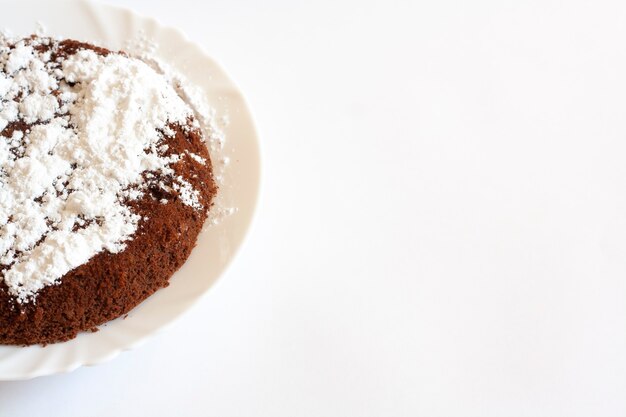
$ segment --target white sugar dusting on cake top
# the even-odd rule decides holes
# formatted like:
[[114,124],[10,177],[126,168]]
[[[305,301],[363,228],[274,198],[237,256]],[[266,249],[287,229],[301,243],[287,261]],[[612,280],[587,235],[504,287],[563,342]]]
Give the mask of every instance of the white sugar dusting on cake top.
[[161,143],[165,135],[171,134],[170,125],[179,125],[184,128],[199,128],[188,123],[195,118],[193,111],[167,79],[142,60],[118,53],[100,54],[84,48],[62,60],[53,59],[57,41],[47,38],[16,40],[0,38],[0,133],[21,120],[32,127],[25,130],[14,129],[9,137],[0,138],[0,263],[5,269],[1,278],[19,303],[34,301],[38,291],[46,286],[56,284],[61,277],[102,251],[121,252],[136,231],[141,219],[124,202],[140,198],[146,189],[147,173],[172,176],[170,183],[161,186],[173,189],[183,203],[197,210],[206,210],[198,200],[198,192],[181,176],[175,175],[171,165],[184,157],[203,164],[201,156],[190,153],[167,155]]
[[[140,31],[126,42],[124,50],[145,62],[159,73],[163,75],[194,112],[196,126],[202,131],[210,152],[214,179],[220,189],[226,186],[228,170],[231,160],[226,144],[225,128],[231,123],[229,113],[218,114],[207,98],[205,91],[197,85],[192,82],[168,63],[159,58],[156,53],[159,45],[150,39],[144,32]],[[234,206],[232,201],[226,201],[223,193],[217,193],[204,228],[219,225],[227,218],[238,212],[238,208]],[[193,160],[195,155],[189,155]],[[222,96],[217,98],[222,101]]]

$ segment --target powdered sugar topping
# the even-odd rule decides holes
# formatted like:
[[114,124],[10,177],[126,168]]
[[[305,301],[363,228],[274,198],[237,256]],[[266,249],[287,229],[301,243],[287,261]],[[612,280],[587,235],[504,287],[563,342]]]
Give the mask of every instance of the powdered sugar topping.
[[[140,219],[124,202],[142,197],[146,172],[174,175],[171,165],[184,155],[164,155],[160,142],[171,124],[186,125],[192,114],[190,109],[166,80],[141,60],[118,54],[99,55],[90,50],[81,50],[61,62],[52,58],[51,51],[55,47],[37,48],[52,41],[46,38],[23,40],[14,43],[0,42],[0,132],[13,130],[7,138],[0,138],[0,264],[6,267],[1,278],[19,302],[30,302],[43,287],[57,283],[60,277],[102,251],[119,252],[137,230]],[[198,210],[203,208],[198,199],[198,193],[182,176],[172,176],[171,188],[175,190],[182,202]],[[201,157],[189,153],[190,158],[201,164]],[[20,120],[32,126],[22,131]]]

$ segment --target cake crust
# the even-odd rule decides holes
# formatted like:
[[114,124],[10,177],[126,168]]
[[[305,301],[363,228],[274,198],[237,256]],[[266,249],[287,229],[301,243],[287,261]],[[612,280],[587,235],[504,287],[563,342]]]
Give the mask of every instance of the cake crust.
[[[74,338],[79,332],[95,330],[97,326],[124,315],[159,289],[167,286],[171,275],[179,269],[189,256],[205,221],[217,189],[212,173],[210,156],[200,130],[196,128],[190,128],[192,120],[188,126],[170,125],[170,132],[164,136],[162,144],[167,145],[166,155],[193,153],[207,162],[201,163],[192,157],[184,157],[170,165],[176,176],[182,176],[198,192],[197,199],[204,209],[199,210],[185,204],[176,190],[152,186],[138,199],[126,202],[133,212],[141,216],[137,230],[131,240],[126,241],[126,248],[119,253],[100,252],[87,262],[65,274],[56,285],[50,285],[39,291],[35,300],[29,303],[18,303],[4,282],[0,282],[0,344],[24,345],[57,343]],[[89,49],[101,55],[116,53],[103,48],[72,40],[66,40],[59,43],[53,59],[62,60],[80,50]],[[7,140],[16,129],[23,130],[29,126],[21,120],[7,126],[0,134],[0,140]]]

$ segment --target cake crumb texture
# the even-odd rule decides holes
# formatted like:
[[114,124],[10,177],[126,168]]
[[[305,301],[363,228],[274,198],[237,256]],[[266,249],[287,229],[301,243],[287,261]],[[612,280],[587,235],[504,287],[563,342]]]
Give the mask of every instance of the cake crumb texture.
[[73,40],[57,40],[34,37],[16,41],[0,40],[0,239],[0,344],[44,344],[65,341],[125,314],[156,291],[168,285],[168,280],[190,255],[217,192],[210,157],[200,128],[188,106],[162,77],[144,63],[127,55]]

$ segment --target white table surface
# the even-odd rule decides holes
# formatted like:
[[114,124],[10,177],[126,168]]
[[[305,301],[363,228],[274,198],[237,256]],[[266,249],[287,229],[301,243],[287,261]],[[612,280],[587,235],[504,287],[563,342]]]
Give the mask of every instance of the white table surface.
[[235,263],[196,308],[142,347],[101,366],[80,369],[70,374],[0,385],[0,416],[285,416],[495,416],[622,416],[626,414],[626,45],[626,3],[594,1],[347,1],[319,0],[313,2],[212,0],[208,2],[137,0],[131,4],[139,12],[181,28],[223,64],[248,97],[262,140],[264,171],[262,198],[255,224]]

